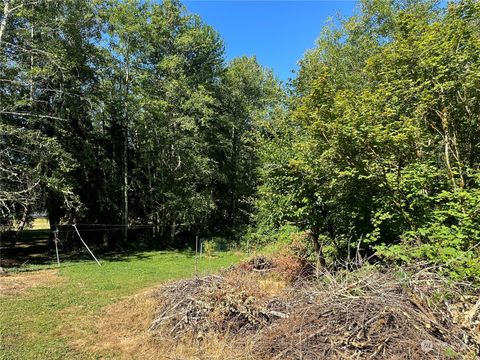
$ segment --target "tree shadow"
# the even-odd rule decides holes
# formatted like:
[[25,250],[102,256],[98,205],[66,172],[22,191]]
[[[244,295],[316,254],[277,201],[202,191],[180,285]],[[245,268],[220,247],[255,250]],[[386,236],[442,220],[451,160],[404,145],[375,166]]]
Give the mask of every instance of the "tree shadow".
[[[13,248],[9,243],[3,242],[0,245],[0,267],[5,268],[20,269],[26,266],[35,265],[41,266],[56,265],[56,254],[55,247],[49,247],[48,240],[50,234],[49,230],[26,230]],[[118,262],[125,262],[141,260],[150,260],[155,254],[151,251],[156,251],[157,256],[159,251],[165,251],[166,254],[169,249],[160,249],[152,247],[143,247],[135,249],[122,249],[114,251],[90,244],[90,248],[99,261]],[[77,239],[66,243],[59,242],[58,247],[60,262],[79,262],[94,261],[91,255],[80,241]],[[196,255],[187,250],[175,250],[188,257]]]

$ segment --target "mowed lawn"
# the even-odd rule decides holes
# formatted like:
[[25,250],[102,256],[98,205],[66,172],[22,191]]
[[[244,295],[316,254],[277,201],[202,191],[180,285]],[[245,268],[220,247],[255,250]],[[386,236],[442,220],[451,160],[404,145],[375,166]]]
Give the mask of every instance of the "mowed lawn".
[[[91,339],[96,330],[95,323],[101,317],[105,307],[144,289],[169,280],[193,276],[195,272],[195,258],[192,253],[160,251],[139,253],[129,256],[103,260],[101,268],[93,261],[63,263],[59,270],[52,266],[48,269],[17,273],[12,273],[0,277],[0,359],[83,359],[116,358],[119,354],[91,352],[84,347],[71,345],[81,343],[82,339]],[[199,258],[197,271],[201,274],[210,273],[229,266],[239,261],[244,255],[239,253],[225,252],[210,258]]]

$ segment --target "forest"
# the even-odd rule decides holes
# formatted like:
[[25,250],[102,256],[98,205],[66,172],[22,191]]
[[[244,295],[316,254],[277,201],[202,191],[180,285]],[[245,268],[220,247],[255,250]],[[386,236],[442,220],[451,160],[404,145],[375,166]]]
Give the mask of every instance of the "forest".
[[480,3],[469,0],[448,3],[445,7],[434,1],[361,1],[358,15],[325,25],[315,47],[304,54],[298,73],[287,85],[280,82],[272,71],[261,66],[254,56],[225,60],[223,41],[215,30],[175,0],[152,3],[136,1],[46,0],[30,1],[4,0],[0,34],[0,142],[0,217],[3,230],[13,229],[11,246],[35,213],[47,213],[51,228],[67,223],[115,226],[116,231],[93,232],[90,240],[111,248],[145,243],[159,247],[181,247],[196,234],[224,237],[231,242],[262,245],[276,240],[285,232],[307,231],[319,262],[339,263],[354,256],[404,262],[420,260],[451,265],[464,275],[479,275],[478,248],[480,233]]

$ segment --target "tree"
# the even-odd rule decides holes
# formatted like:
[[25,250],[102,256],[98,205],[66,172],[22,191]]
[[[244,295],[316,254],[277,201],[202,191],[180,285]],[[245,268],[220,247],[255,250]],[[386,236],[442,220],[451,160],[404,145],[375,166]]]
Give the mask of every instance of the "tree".
[[273,113],[284,104],[283,90],[278,81],[270,70],[262,68],[254,57],[241,57],[232,60],[222,75],[222,81],[219,90],[219,96],[221,103],[221,116],[218,122],[219,131],[217,137],[214,157],[217,163],[219,175],[216,179],[216,194],[217,214],[214,220],[217,226],[227,228],[232,232],[249,222],[258,183],[258,171],[260,164],[257,152],[259,144],[258,133],[267,122],[271,121]]
[[[19,177],[15,182],[28,188],[28,201],[22,205],[23,209],[21,217],[20,229],[24,226],[25,220],[34,207],[42,207],[46,198],[57,197],[59,206],[73,210],[80,205],[72,189],[70,174],[74,168],[73,164],[66,166],[66,159],[71,159],[70,154],[55,137],[59,134],[63,134],[78,121],[73,110],[80,103],[86,103],[77,90],[81,75],[86,71],[71,73],[79,68],[74,64],[73,49],[77,55],[81,52],[85,61],[89,53],[77,41],[84,38],[79,33],[80,27],[72,27],[72,21],[64,21],[70,16],[80,19],[72,13],[85,10],[85,2],[55,2],[46,0],[29,2],[13,1],[4,1],[4,15],[1,22],[1,54],[0,97],[1,101],[0,120],[5,147],[3,161],[11,174]],[[85,81],[81,86],[84,91],[88,92],[88,85]],[[58,18],[58,23],[52,23],[51,18]],[[46,156],[45,151],[51,151],[51,158]],[[63,169],[62,173],[54,169]],[[31,177],[37,178],[32,183]],[[22,201],[21,196],[16,199]]]
[[[265,164],[260,205],[261,212],[269,216],[271,222],[293,222],[311,233],[314,244],[321,257],[323,244],[329,244],[329,254],[342,260],[349,257],[350,241],[368,243],[367,252],[388,255],[406,253],[408,246],[415,246],[418,251],[409,253],[439,259],[442,253],[464,254],[478,239],[478,224],[470,218],[476,202],[478,157],[476,144],[478,140],[478,104],[475,92],[478,87],[478,3],[464,1],[457,4],[450,4],[444,14],[431,2],[364,2],[362,14],[343,23],[340,29],[325,31],[318,44],[318,48],[308,53],[303,61],[299,77],[293,82],[297,95],[293,97],[290,114],[281,129],[267,137],[263,153]],[[290,151],[281,153],[286,143]]]
[[125,245],[128,239],[129,211],[129,147],[131,147],[131,117],[138,109],[138,99],[135,95],[135,88],[139,83],[139,72],[141,68],[143,50],[141,46],[142,37],[147,25],[146,6],[135,0],[120,2],[113,2],[103,9],[106,19],[107,34],[108,38],[106,51],[108,51],[108,64],[110,72],[110,77],[105,79],[110,89],[112,100],[107,100],[112,118],[112,131],[117,125],[120,129],[121,139],[115,139],[113,134],[112,139],[113,143],[119,142],[120,151],[122,200],[121,204],[122,240]]
[[142,90],[138,92],[142,105],[141,114],[134,119],[135,169],[134,189],[140,195],[137,207],[139,214],[153,223],[156,236],[173,244],[176,236],[185,231],[198,231],[205,222],[213,208],[211,185],[214,167],[213,162],[209,155],[209,148],[214,145],[209,142],[209,134],[215,131],[215,91],[223,61],[223,46],[218,34],[205,24],[196,16],[187,14],[178,1],[166,1],[152,6],[149,11],[149,22],[143,35],[142,40],[145,45],[144,71],[140,78]]

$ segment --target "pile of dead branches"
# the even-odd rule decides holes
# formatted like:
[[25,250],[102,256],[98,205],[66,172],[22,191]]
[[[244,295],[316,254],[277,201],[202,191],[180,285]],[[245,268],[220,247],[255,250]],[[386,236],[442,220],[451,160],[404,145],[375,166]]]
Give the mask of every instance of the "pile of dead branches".
[[315,266],[305,258],[300,257],[287,253],[283,253],[275,256],[276,257],[258,256],[252,257],[251,259],[236,266],[231,270],[239,270],[264,273],[276,274],[280,276],[286,281],[290,283],[302,282],[310,278],[315,274]]
[[229,334],[237,334],[259,329],[266,326],[279,318],[286,317],[287,303],[281,298],[270,297],[264,293],[258,283],[250,277],[235,278],[229,275],[225,277],[221,276],[210,276],[179,281],[163,287],[156,295],[160,305],[155,318],[150,327],[150,332],[160,328],[168,330],[168,334],[174,339],[186,334],[193,335],[200,339],[203,335],[211,331]]
[[[158,312],[149,330],[171,340],[190,338],[200,344],[208,342],[209,334],[221,335],[230,343],[235,343],[246,350],[245,358],[262,359],[429,359],[476,358],[480,356],[480,294],[470,291],[467,284],[452,285],[435,273],[421,272],[400,276],[398,272],[365,269],[355,272],[343,272],[332,275],[327,273],[316,279],[309,278],[291,285],[286,281],[283,287],[274,291],[266,285],[280,274],[274,260],[261,258],[232,269],[220,276],[211,276],[181,281],[167,285],[157,292]],[[272,270],[267,272],[257,272],[258,268]]]
[[[260,359],[383,359],[433,359],[474,357],[480,355],[480,340],[475,335],[473,322],[471,327],[459,324],[455,314],[449,313],[446,306],[439,303],[431,308],[422,291],[426,283],[418,283],[412,278],[406,283],[402,283],[391,273],[374,272],[353,282],[330,282],[328,287],[316,284],[305,287],[298,296],[299,300],[287,321],[281,320],[271,326],[264,328],[254,336],[254,355]],[[430,278],[431,286],[440,285]]]

